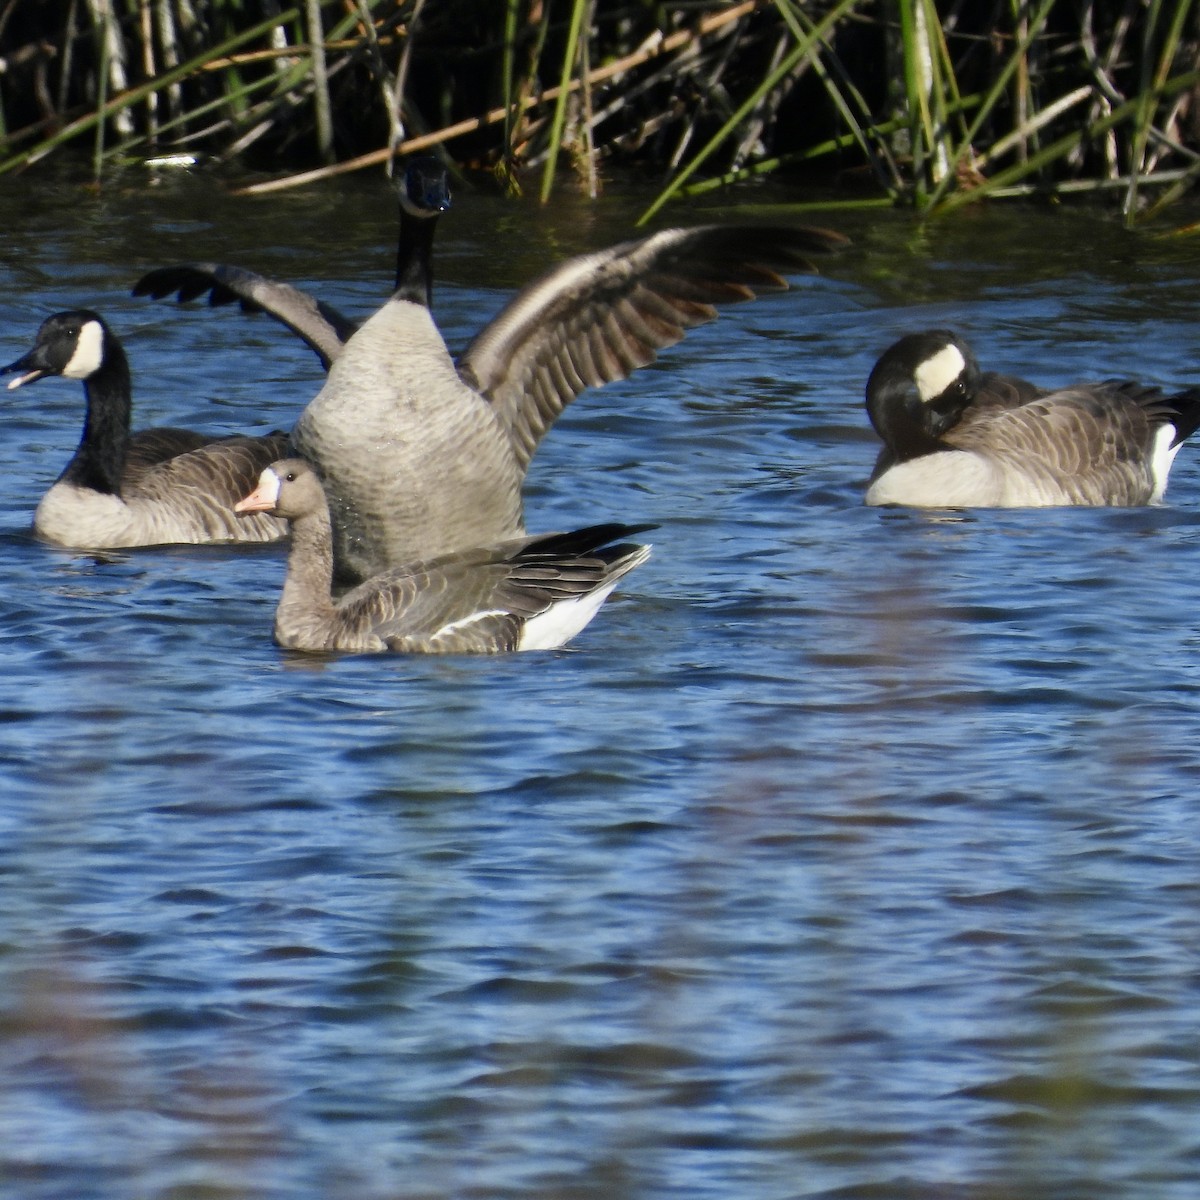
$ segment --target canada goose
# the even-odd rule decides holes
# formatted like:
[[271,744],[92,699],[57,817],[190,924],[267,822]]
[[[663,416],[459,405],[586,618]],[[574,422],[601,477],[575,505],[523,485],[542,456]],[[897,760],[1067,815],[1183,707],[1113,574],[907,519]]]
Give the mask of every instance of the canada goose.
[[759,292],[787,288],[781,273],[811,269],[810,256],[834,250],[846,242],[837,232],[799,227],[706,226],[668,230],[565,261],[514,297],[454,361],[428,309],[435,218],[450,204],[445,171],[434,159],[410,162],[400,189],[401,215],[395,294],[334,352],[341,336],[311,299],[307,304],[263,281],[250,288],[244,275],[200,264],[150,273],[134,291],[193,297],[208,287],[213,300],[240,298],[273,314],[333,360],[326,384],[301,415],[291,434],[296,451],[319,467],[330,500],[338,581],[351,581],[454,549],[489,544],[524,533],[521,487],[537,444],[560,413],[583,389],[625,377],[695,326],[715,319],[717,303],[752,300]]
[[948,330],[934,330],[902,337],[881,356],[869,376],[865,394],[870,420],[884,442],[866,494],[866,503],[937,507],[1008,507],[1073,505],[1139,506],[1158,502],[1164,494],[1170,467],[1180,445],[1200,424],[1200,388],[1168,396],[1156,388],[1117,379],[1047,390],[1013,377],[982,372],[966,342]]
[[286,577],[274,624],[275,639],[282,647],[307,651],[434,653],[481,653],[558,648],[585,627],[621,577],[648,558],[650,546],[613,542],[653,526],[600,525],[570,533],[520,538],[489,547],[456,552],[377,575],[334,601],[331,596],[333,561],[329,511],[321,482],[313,467],[301,459],[287,459],[264,468],[257,488],[235,506],[239,513],[270,512],[291,521],[292,535]]
[[162,544],[231,541],[264,542],[284,536],[286,523],[268,515],[240,522],[232,507],[258,476],[264,465],[286,451],[286,435],[211,437],[182,429],[158,428],[131,435],[131,381],[127,357],[119,339],[97,313],[81,309],[54,314],[42,323],[32,350],[0,372],[22,372],[8,384],[10,390],[53,375],[82,380],[87,404],[83,436],[71,461],[37,506],[33,529],[39,537],[62,546],[94,549]]

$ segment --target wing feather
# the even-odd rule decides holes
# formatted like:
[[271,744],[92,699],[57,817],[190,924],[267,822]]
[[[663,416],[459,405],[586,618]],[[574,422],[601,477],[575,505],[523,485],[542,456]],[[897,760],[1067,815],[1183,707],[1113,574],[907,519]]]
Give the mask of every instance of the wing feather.
[[180,304],[189,302],[207,294],[210,307],[238,302],[243,312],[267,314],[293,331],[317,354],[326,370],[339,355],[344,344],[358,327],[358,323],[345,317],[333,307],[292,285],[231,265],[197,262],[158,268],[143,275],[134,286],[132,295],[163,299],[174,295]]
[[1116,383],[1063,388],[1014,407],[999,407],[949,431],[943,440],[954,448],[975,451],[997,460],[1010,477],[1023,479],[1028,487],[1059,491],[1067,504],[1143,505],[1153,493],[1154,483],[1150,462],[1155,432],[1175,413],[1170,400],[1159,389]]
[[585,596],[618,578],[646,557],[646,547],[616,541],[654,527],[608,523],[562,534],[538,535],[434,559],[368,581],[347,595],[338,604],[338,622],[356,644],[368,644],[374,636],[391,649],[406,652],[493,653],[517,649],[525,623],[560,602]]
[[122,477],[122,498],[132,507],[163,514],[159,519],[165,523],[172,520],[171,513],[177,513],[181,521],[198,521],[211,539],[270,540],[283,535],[287,527],[281,519],[263,513],[243,518],[233,512],[234,504],[253,490],[263,469],[286,453],[287,437],[283,432],[259,437],[236,435],[211,441],[142,469],[134,478]]
[[620,379],[653,360],[657,351],[677,342],[691,328],[715,319],[718,305],[749,300],[762,292],[787,288],[784,274],[812,270],[812,256],[832,252],[846,241],[831,231],[796,227],[702,226],[666,231],[566,261],[521,291],[472,341],[459,359],[460,376],[489,400],[512,441],[523,471],[546,430],[584,387]]

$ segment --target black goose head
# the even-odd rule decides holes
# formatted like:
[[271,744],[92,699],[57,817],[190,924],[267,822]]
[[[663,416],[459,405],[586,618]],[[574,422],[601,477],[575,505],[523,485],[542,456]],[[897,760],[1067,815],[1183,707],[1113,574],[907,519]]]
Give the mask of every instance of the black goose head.
[[939,329],[904,336],[885,351],[873,368],[866,385],[866,401],[870,421],[883,441],[901,461],[938,449],[941,437],[958,422],[978,391],[981,374],[973,353],[963,340],[949,330]]
[[430,155],[423,155],[407,161],[399,186],[399,199],[402,210],[411,216],[423,219],[435,218],[449,209],[452,203],[447,170],[440,160]]
[[449,209],[451,201],[448,176],[445,166],[434,156],[420,156],[407,162],[399,186],[400,224],[394,298],[430,307],[432,297],[432,252],[434,232],[438,217]]
[[55,375],[87,381],[103,369],[110,346],[110,334],[103,320],[93,311],[80,309],[58,313],[46,319],[38,330],[33,348],[18,360],[0,369],[0,374],[20,372],[17,378],[9,382],[8,389],[14,389],[47,376]]

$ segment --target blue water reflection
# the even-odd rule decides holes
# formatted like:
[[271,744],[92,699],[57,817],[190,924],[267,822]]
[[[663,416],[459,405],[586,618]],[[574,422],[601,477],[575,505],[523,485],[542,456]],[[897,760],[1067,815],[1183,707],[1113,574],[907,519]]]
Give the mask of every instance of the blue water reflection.
[[[1102,214],[1012,209],[918,230],[904,213],[841,218],[857,249],[791,293],[731,312],[628,381],[579,400],[538,453],[528,492],[529,526],[545,530],[609,518],[659,522],[654,552],[569,652],[497,660],[292,657],[269,642],[282,550],[178,548],[87,557],[41,546],[26,534],[32,506],[74,448],[82,407],[76,385],[50,381],[6,395],[0,478],[0,623],[6,675],[0,687],[0,1195],[27,1200],[588,1197],[1189,1198],[1195,1193],[1200,866],[1193,799],[1198,737],[1195,603],[1200,447],[1182,451],[1163,509],[935,515],[865,510],[860,495],[876,449],[861,406],[870,362],[901,331],[950,322],[970,337],[986,364],[1055,382],[1130,372],[1164,383],[1194,380],[1194,272],[1186,244],[1124,233]],[[249,205],[200,180],[86,196],[51,186],[34,207],[8,197],[9,252],[0,264],[5,362],[17,356],[48,312],[83,303],[102,310],[126,339],[134,370],[136,421],[232,430],[286,426],[320,381],[315,359],[265,320],[155,306],[126,294],[141,269],[180,258],[225,258],[310,284],[345,311],[368,312],[387,290],[392,200],[367,180]],[[464,195],[440,234],[437,312],[458,342],[545,260],[627,236],[637,197],[613,196],[595,210],[571,199],[550,210]]]

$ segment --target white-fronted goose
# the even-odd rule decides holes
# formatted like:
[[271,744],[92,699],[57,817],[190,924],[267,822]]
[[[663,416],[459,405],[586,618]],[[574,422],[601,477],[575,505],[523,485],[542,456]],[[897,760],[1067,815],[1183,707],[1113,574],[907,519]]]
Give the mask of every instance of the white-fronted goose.
[[1169,395],[1157,388],[1120,380],[1076,384],[1051,390],[1013,377],[981,372],[968,344],[949,330],[933,330],[902,337],[881,356],[867,380],[866,401],[871,422],[884,442],[865,497],[868,504],[928,507],[1140,506],[1161,501],[1171,465],[1181,443],[1200,425],[1200,388]]
[[272,513],[291,522],[292,536],[285,581],[274,624],[275,640],[283,647],[306,651],[433,653],[492,653],[560,647],[585,627],[620,579],[649,556],[650,546],[616,542],[652,526],[602,525],[569,533],[520,538],[489,547],[456,552],[387,572],[367,580],[335,601],[332,597],[333,563],[329,511],[320,479],[312,467],[302,459],[288,459],[264,468],[257,488],[235,506],[240,513]]
[[11,390],[53,374],[82,381],[87,403],[83,435],[73,458],[36,507],[33,530],[41,538],[61,546],[95,549],[167,544],[273,540],[285,535],[286,523],[268,514],[241,521],[232,509],[268,463],[286,451],[287,435],[213,437],[186,430],[160,427],[131,435],[131,380],[127,357],[119,340],[97,313],[82,309],[55,314],[42,323],[31,351],[0,371],[21,373],[7,385]]
[[455,361],[429,311],[432,244],[436,219],[450,204],[445,171],[434,159],[410,162],[401,185],[401,219],[395,294],[334,353],[342,335],[312,300],[301,304],[294,289],[273,293],[264,280],[249,289],[243,275],[201,264],[152,272],[134,290],[156,295],[196,296],[207,286],[213,299],[240,298],[275,315],[333,362],[326,384],[302,414],[293,431],[294,448],[319,467],[330,499],[338,580],[357,580],[410,561],[520,535],[524,531],[521,491],[528,465],[542,437],[567,404],[586,388],[623,378],[684,336],[688,329],[715,319],[719,303],[751,300],[760,292],[787,288],[782,274],[811,269],[811,256],[838,249],[846,239],[830,231],[800,227],[709,226],[668,230],[566,261],[519,293]]

